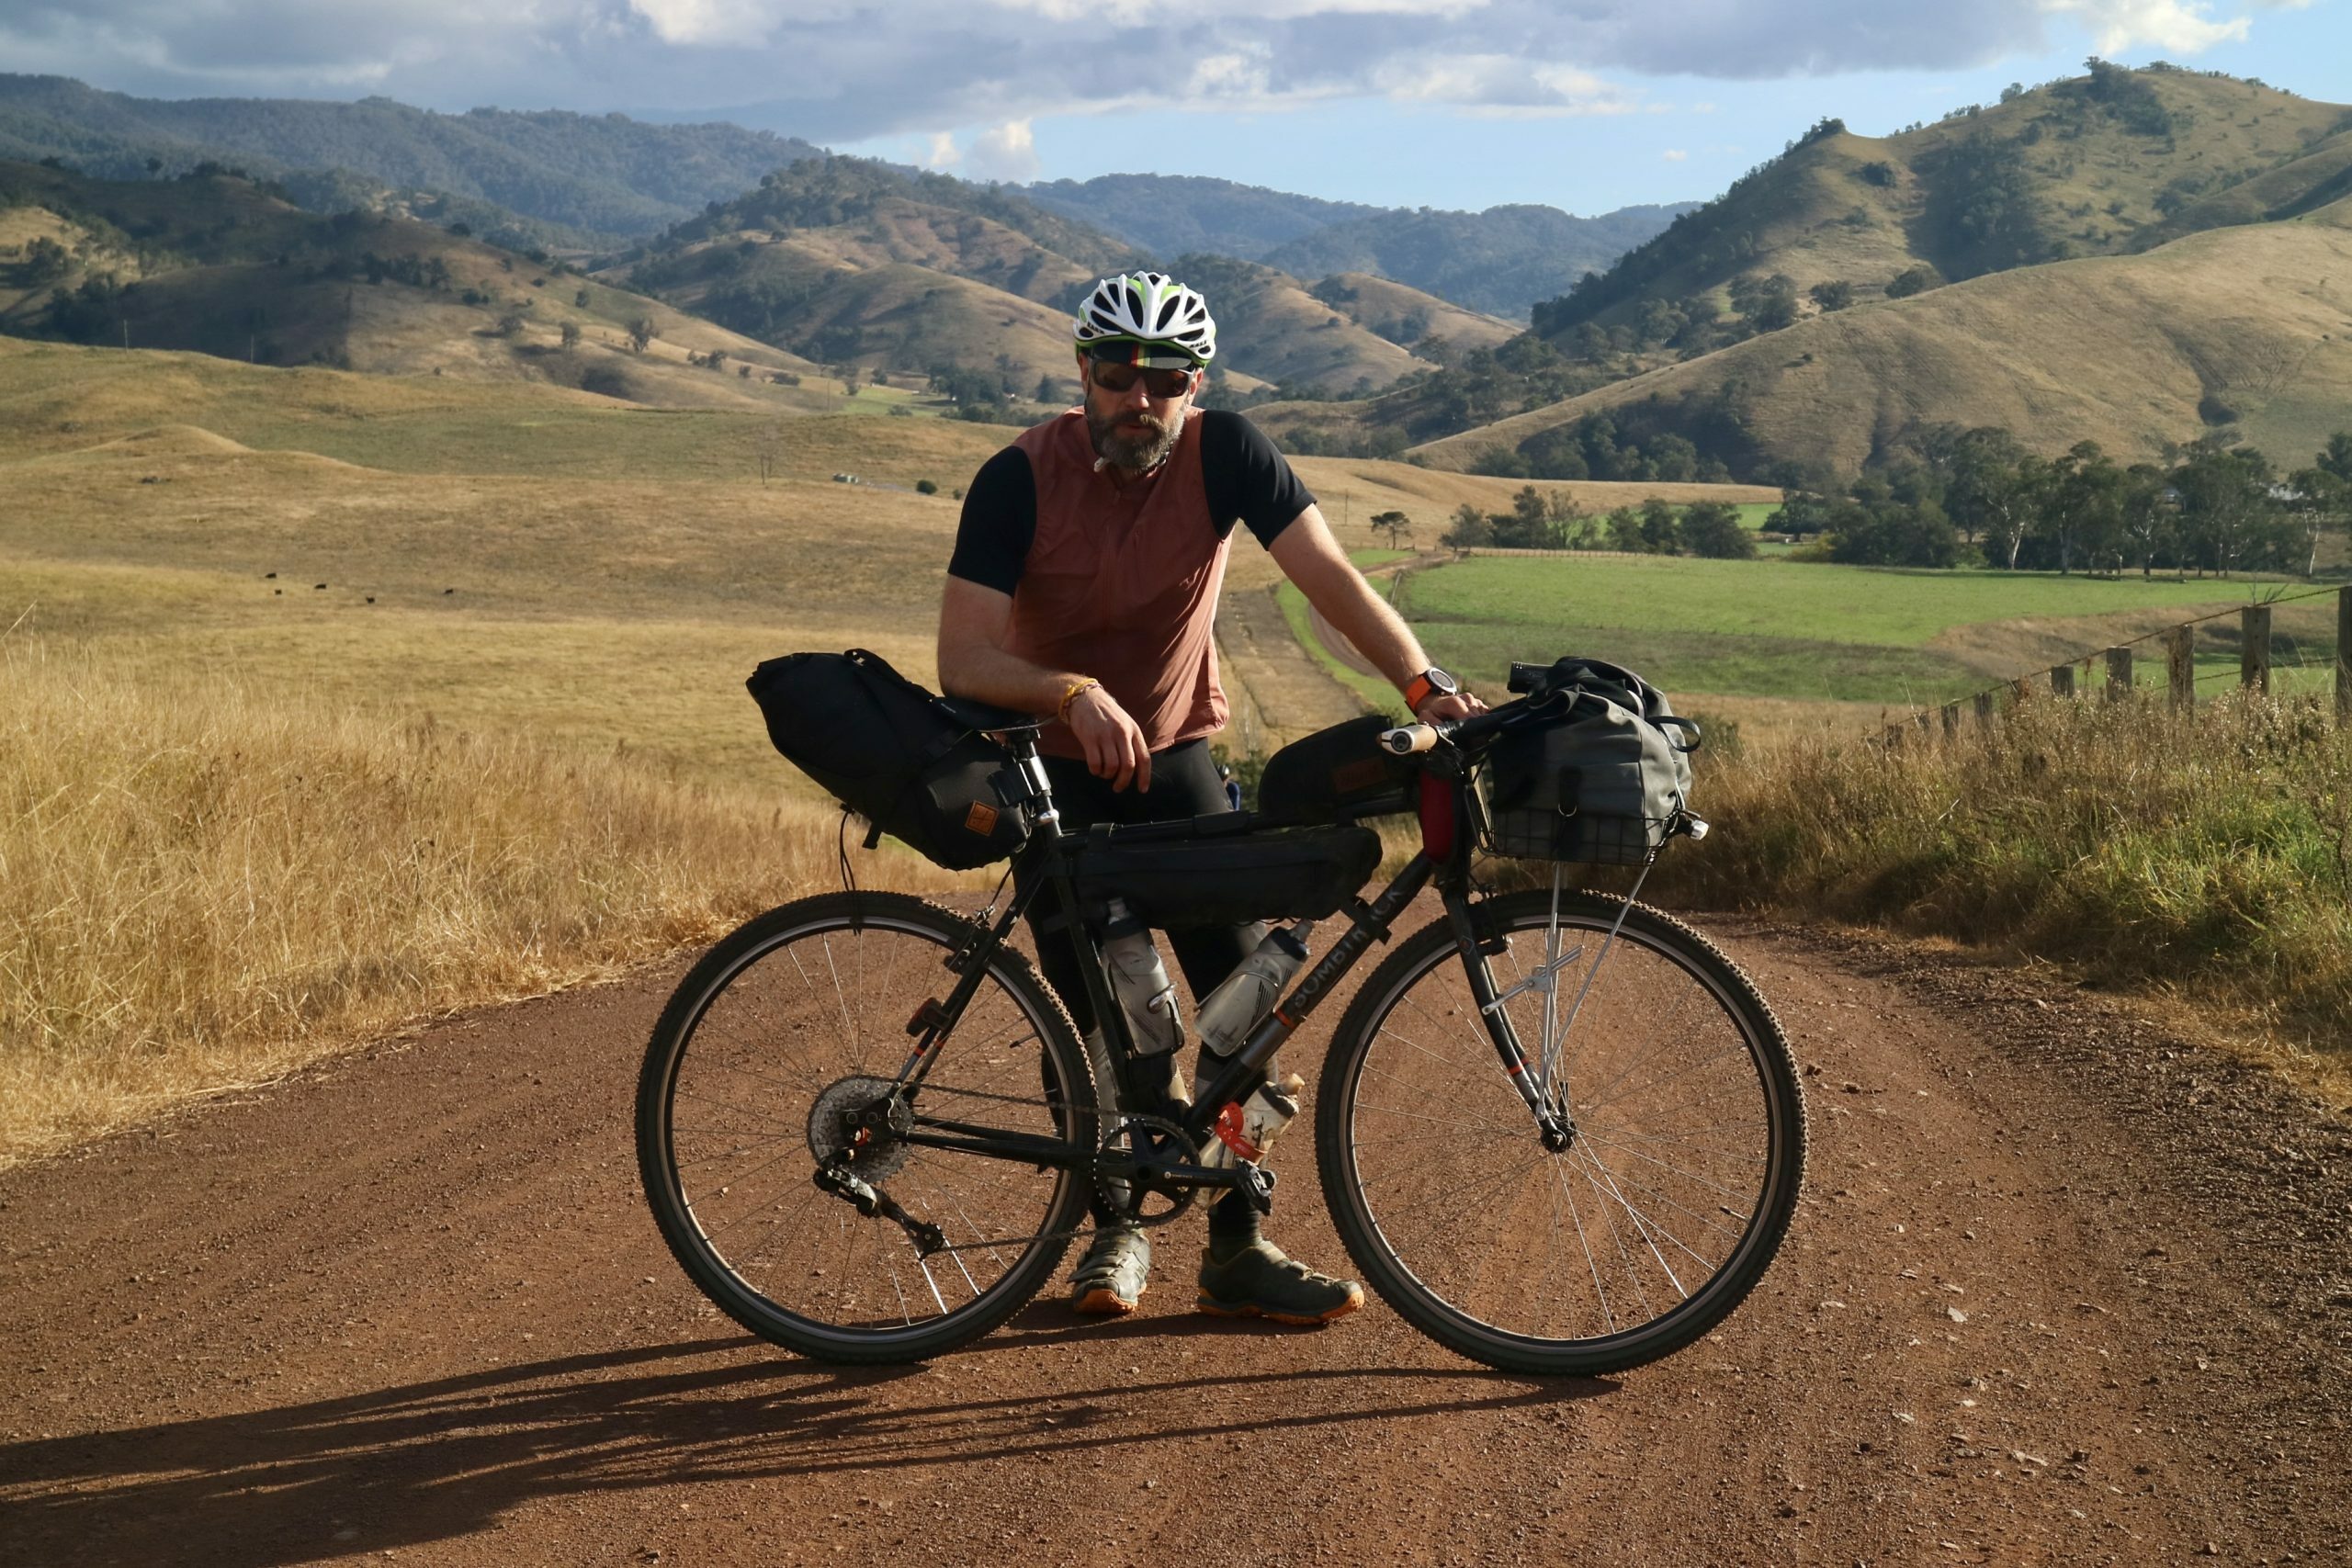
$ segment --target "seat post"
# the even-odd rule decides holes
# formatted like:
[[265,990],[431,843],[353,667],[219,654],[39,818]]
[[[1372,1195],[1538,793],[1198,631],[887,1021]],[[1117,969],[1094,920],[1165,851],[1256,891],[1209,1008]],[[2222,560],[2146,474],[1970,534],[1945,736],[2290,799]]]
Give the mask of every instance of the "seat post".
[[1003,739],[1035,803],[1035,819],[1039,826],[1051,828],[1056,838],[1060,836],[1059,816],[1038,748],[1038,728],[1034,725],[1002,732]]

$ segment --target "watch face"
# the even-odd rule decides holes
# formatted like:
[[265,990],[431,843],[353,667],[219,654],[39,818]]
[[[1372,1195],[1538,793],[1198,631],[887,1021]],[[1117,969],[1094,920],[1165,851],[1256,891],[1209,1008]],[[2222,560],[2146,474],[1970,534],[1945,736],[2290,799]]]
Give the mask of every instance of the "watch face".
[[1450,673],[1440,668],[1432,667],[1423,671],[1423,678],[1428,682],[1432,693],[1439,695],[1455,695],[1459,690],[1458,682]]

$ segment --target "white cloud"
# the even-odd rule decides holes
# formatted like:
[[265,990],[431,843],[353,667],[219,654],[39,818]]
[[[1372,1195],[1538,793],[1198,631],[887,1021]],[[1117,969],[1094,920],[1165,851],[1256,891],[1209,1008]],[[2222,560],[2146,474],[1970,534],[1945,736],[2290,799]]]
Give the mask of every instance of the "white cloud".
[[929,137],[926,150],[916,156],[918,166],[935,171],[944,171],[952,168],[962,161],[962,154],[956,144],[953,132],[936,132]]
[[1023,118],[1008,122],[981,132],[974,141],[967,158],[968,174],[975,178],[1020,184],[1035,178],[1040,167],[1030,120]]
[[2246,33],[2254,10],[2308,0],[1178,0],[1146,6],[1077,0],[523,0],[492,8],[447,0],[0,0],[0,58],[10,69],[57,71],[142,95],[344,92],[353,84],[439,107],[483,104],[631,109],[743,119],[832,143],[930,133],[938,126],[1001,128],[985,152],[975,138],[962,155],[1010,169],[1033,156],[1009,128],[1041,117],[1141,107],[1250,111],[1363,97],[1507,118],[1631,113],[1653,107],[1622,83],[1626,72],[1738,80],[1870,70],[1943,71],[2045,51],[2054,26],[2086,28],[2104,53],[2145,44],[2182,59]]
[[1661,152],[1662,159],[1668,162],[1686,162],[1689,157],[1688,152],[1680,149],[1668,149]]
[[[2223,22],[2211,19],[2211,6],[2181,0],[2042,0],[2047,11],[2075,16],[2091,30],[2101,53],[2114,54],[2142,44],[2180,54],[2195,54],[2223,41],[2243,40],[2248,34],[2251,20],[2244,15]],[[2298,6],[2306,0],[2289,0]]]

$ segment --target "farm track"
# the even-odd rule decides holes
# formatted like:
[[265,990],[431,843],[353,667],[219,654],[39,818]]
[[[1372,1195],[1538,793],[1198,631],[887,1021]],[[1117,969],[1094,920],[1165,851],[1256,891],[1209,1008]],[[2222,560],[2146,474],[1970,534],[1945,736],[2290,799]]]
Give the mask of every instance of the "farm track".
[[[922,1369],[827,1371],[748,1340],[698,1301],[662,1250],[636,1192],[628,1114],[637,1054],[676,971],[463,1018],[0,1179],[0,1562],[270,1565],[384,1558],[436,1563],[1172,1562],[2016,1563],[2352,1562],[2352,1127],[2260,1074],[2035,976],[1739,918],[1702,921],[1758,977],[1807,1065],[1815,1158],[1789,1247],[1754,1297],[1708,1342],[1623,1379],[1548,1383],[1476,1370],[1421,1339],[1379,1304],[1327,1331],[1272,1331],[1189,1314],[1192,1231],[1169,1232],[1144,1312],[1119,1324],[1082,1324],[1046,1300],[973,1348]],[[1308,1258],[1339,1264],[1304,1144],[1289,1151],[1275,1234]],[[1311,1079],[1319,1034],[1293,1052]]]

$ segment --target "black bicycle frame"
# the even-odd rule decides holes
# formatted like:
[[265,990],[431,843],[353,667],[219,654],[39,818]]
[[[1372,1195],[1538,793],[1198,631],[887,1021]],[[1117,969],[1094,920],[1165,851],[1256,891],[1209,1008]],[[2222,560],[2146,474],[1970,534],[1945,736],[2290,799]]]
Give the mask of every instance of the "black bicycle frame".
[[[1204,1145],[1222,1110],[1257,1087],[1273,1055],[1375,942],[1387,940],[1394,919],[1434,878],[1453,927],[1469,986],[1498,1058],[1547,1142],[1564,1136],[1556,1110],[1546,1105],[1484,961],[1470,912],[1464,781],[1456,777],[1447,792],[1455,829],[1441,859],[1423,848],[1368,905],[1360,898],[1347,913],[1350,927],[1274,1008],[1175,1121],[1193,1149]],[[1036,829],[1012,863],[1013,897],[949,962],[960,976],[944,1001],[927,1002],[907,1027],[917,1040],[897,1078],[902,1089],[918,1089],[987,971],[987,963],[1037,897],[1050,895],[1058,905],[1097,1024],[1105,1033],[1121,1107],[1150,1104],[1127,1018],[1112,987],[1105,961],[1082,914],[1071,863],[1080,840],[1063,833],[1030,730],[1012,736],[1016,765],[1029,791]],[[1040,1166],[1093,1172],[1114,1179],[1142,1173],[1147,1163],[1134,1155],[918,1114],[899,1142]],[[1190,1187],[1238,1188],[1249,1180],[1237,1168],[1207,1168],[1186,1161],[1152,1167],[1159,1178]]]

